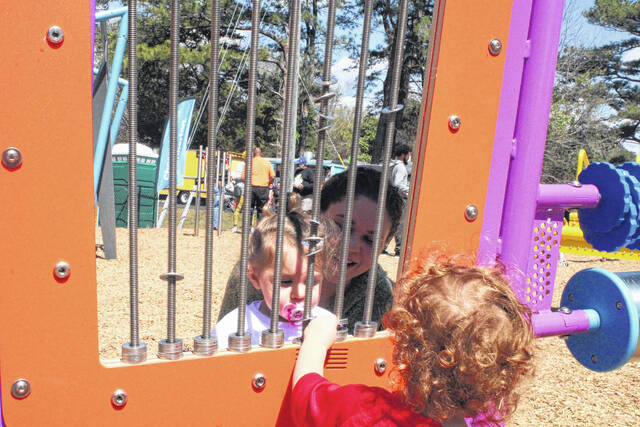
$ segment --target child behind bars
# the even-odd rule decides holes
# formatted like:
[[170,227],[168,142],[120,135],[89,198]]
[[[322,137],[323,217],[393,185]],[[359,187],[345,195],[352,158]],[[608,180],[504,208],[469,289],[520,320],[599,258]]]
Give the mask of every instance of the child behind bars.
[[[282,260],[282,274],[278,308],[279,320],[278,327],[283,330],[285,342],[301,336],[308,262],[309,245],[306,240],[310,235],[311,228],[308,216],[298,210],[292,210],[287,213],[285,221]],[[248,304],[246,308],[246,331],[251,337],[252,345],[260,345],[262,331],[270,328],[272,308],[277,221],[277,215],[262,218],[251,235],[249,249],[248,278],[252,286],[262,293],[262,299]],[[335,240],[339,238],[339,228],[328,219],[321,218],[317,235],[326,241],[322,246],[322,250],[316,255],[313,284],[311,318],[332,313],[317,306],[324,273],[329,269],[335,268],[336,261],[331,248],[339,246]],[[238,312],[237,308],[223,317],[217,324],[215,328],[219,349],[228,348],[228,336],[237,332]]]
[[416,267],[396,288],[396,302],[392,310],[384,316],[384,323],[392,336],[394,369],[391,374],[396,391],[392,393],[382,388],[359,385],[337,386],[322,377],[325,354],[336,338],[336,316],[323,316],[312,321],[306,331],[293,376],[291,411],[293,425],[317,426],[332,425],[367,426],[411,426],[466,425],[465,418],[473,418],[473,425],[495,425],[508,419],[516,409],[521,383],[533,374],[532,348],[534,335],[530,323],[530,311],[518,301],[501,270],[461,265],[449,259],[440,259],[439,263],[431,263]]

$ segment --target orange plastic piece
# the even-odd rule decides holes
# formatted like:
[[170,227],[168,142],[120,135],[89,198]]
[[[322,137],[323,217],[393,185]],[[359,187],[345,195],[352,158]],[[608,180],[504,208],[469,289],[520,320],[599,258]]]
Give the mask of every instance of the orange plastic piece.
[[[488,182],[509,32],[512,2],[508,0],[497,0],[489,8],[485,2],[471,1],[455,1],[441,2],[434,14],[433,27],[441,28],[440,37],[434,36],[429,51],[430,62],[425,73],[425,88],[413,155],[415,172],[412,177],[413,194],[409,201],[410,207],[405,225],[407,243],[403,245],[404,259],[408,260],[435,245],[441,250],[477,252]],[[488,50],[489,42],[496,37],[503,43],[502,53],[493,57]],[[478,219],[469,222],[465,217],[466,205],[475,205],[478,209]],[[449,127],[449,118],[454,115],[460,118],[461,124],[457,132]]]

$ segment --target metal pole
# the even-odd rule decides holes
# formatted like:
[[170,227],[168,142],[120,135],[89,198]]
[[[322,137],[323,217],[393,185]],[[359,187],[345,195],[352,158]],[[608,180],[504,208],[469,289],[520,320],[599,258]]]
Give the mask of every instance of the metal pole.
[[215,199],[214,184],[217,172],[214,160],[217,142],[216,130],[218,119],[218,89],[219,47],[220,25],[220,0],[212,0],[211,23],[210,58],[209,83],[208,138],[207,153],[206,186],[207,196],[205,238],[205,258],[203,302],[203,312],[202,335],[194,337],[194,353],[199,355],[206,356],[214,354],[217,349],[217,339],[211,332],[211,305],[212,283],[214,200]]
[[[327,134],[327,130],[329,101],[332,97],[329,91],[329,84],[322,84],[323,91],[320,99],[322,99],[321,112],[319,121],[318,144],[316,154],[316,163],[314,179],[312,210],[312,217],[309,244],[309,254],[306,281],[304,311],[304,320],[303,325],[305,328],[311,318],[312,300],[314,282],[315,266],[315,254],[317,230],[320,211],[320,201],[321,189],[324,177],[324,160],[325,142]],[[335,0],[329,0],[328,6],[327,27],[322,78],[323,82],[331,82],[331,73],[332,53],[336,11]]]
[[[291,134],[294,128],[291,123],[296,120],[295,94],[297,83],[297,75],[296,70],[299,53],[298,45],[296,41],[299,36],[300,20],[300,0],[293,0],[291,4],[289,24],[290,43],[288,47],[287,70],[285,94],[285,103],[283,127],[284,132],[282,161],[283,169],[281,173],[282,181],[280,197],[284,202],[288,189],[292,188],[292,176],[290,172],[293,165],[291,154],[291,139],[295,140],[295,134]],[[262,332],[262,345],[269,348],[280,348],[284,343],[284,332],[278,328],[279,312],[279,302],[282,272],[282,262],[284,239],[284,231],[287,212],[285,208],[286,203],[281,202],[277,211],[277,227],[274,263],[274,271],[272,305],[270,324],[270,328]]]
[[203,149],[202,145],[199,145],[198,152],[197,176],[196,179],[196,201],[195,212],[194,231],[194,235],[197,236],[199,235],[199,214],[201,199],[201,194],[202,162],[202,157]]
[[401,0],[397,28],[394,62],[392,72],[392,82],[390,90],[390,105],[383,109],[382,113],[387,114],[384,152],[383,153],[383,167],[378,196],[378,202],[376,212],[376,224],[373,244],[372,246],[371,267],[368,278],[363,321],[355,324],[354,336],[365,337],[374,335],[377,329],[377,323],[371,321],[376,280],[377,264],[381,242],[382,228],[385,214],[386,196],[389,183],[388,181],[391,152],[395,136],[396,113],[403,107],[397,104],[400,79],[400,74],[404,52],[404,41],[406,28],[408,8],[408,0]]
[[176,271],[176,192],[177,170],[177,113],[179,72],[178,68],[179,56],[179,0],[172,0],[171,8],[170,36],[171,40],[170,53],[170,84],[169,91],[170,113],[170,150],[169,173],[169,216],[168,239],[168,272],[160,276],[168,282],[167,315],[167,338],[159,342],[158,349],[158,358],[174,360],[182,357],[182,340],[175,338],[176,285],[176,280],[180,280],[184,277]]
[[[353,127],[347,185],[345,213],[344,212],[343,232],[340,263],[339,276],[335,300],[334,311],[339,320],[343,315],[344,294],[346,283],[346,277],[353,211],[353,207],[357,169],[362,111],[365,79],[369,53],[369,44],[370,28],[373,5],[373,0],[366,0],[365,4],[359,69]],[[342,326],[339,331],[339,338],[344,338],[346,331]],[[375,270],[376,266],[374,264],[370,271]]]
[[240,279],[238,295],[238,321],[236,333],[229,336],[229,350],[241,352],[248,352],[251,346],[251,336],[245,332],[245,323],[248,279],[247,275],[249,242],[252,214],[252,164],[255,135],[256,93],[256,84],[258,53],[258,44],[260,20],[260,0],[252,0],[251,37],[248,90],[246,136],[245,182],[243,198],[244,202],[243,208],[240,268]]
[[[128,223],[129,231],[129,256],[130,318],[130,342],[122,345],[122,360],[126,363],[140,363],[146,360],[147,354],[146,344],[139,341],[138,320],[138,275],[137,216],[137,207],[135,195],[137,184],[137,152],[136,148],[137,118],[137,56],[136,52],[137,40],[137,4],[136,0],[131,0],[129,4],[128,16],[123,16],[123,20],[128,19],[128,29],[130,40],[128,51],[129,73],[129,102],[128,106],[129,122],[128,134],[129,152],[129,175],[128,179],[129,203],[128,215],[130,219]],[[118,77],[114,74],[112,81],[116,82]],[[121,22],[121,28],[125,23]]]

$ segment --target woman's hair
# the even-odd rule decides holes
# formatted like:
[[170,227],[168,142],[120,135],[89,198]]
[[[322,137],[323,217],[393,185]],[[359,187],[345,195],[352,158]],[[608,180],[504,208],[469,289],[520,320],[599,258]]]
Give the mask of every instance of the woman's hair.
[[451,259],[440,255],[437,262],[428,262],[415,266],[412,272],[396,285],[396,305],[384,316],[384,325],[392,332],[394,343],[394,362],[397,367],[396,378],[406,404],[414,411],[442,421],[449,419],[459,411],[467,415],[482,414],[487,423],[500,423],[512,415],[518,403],[520,384],[534,373],[532,356],[534,335],[531,325],[530,310],[518,301],[501,269],[460,265],[461,258]]
[[[356,174],[355,193],[354,197],[364,196],[377,203],[378,201],[378,190],[380,186],[381,178],[381,172],[372,167],[368,167],[358,166]],[[326,212],[330,205],[341,202],[346,196],[348,175],[347,171],[332,176],[326,181],[322,189],[321,196],[321,204],[320,208],[322,212]],[[390,220],[391,226],[390,231],[388,236],[383,236],[383,239],[394,235],[402,217],[403,207],[403,202],[402,197],[395,187],[388,185],[387,190],[385,209]]]
[[[249,262],[258,273],[269,265],[273,265],[275,257],[277,226],[278,219],[277,214],[264,218],[257,224],[251,235],[249,249]],[[337,267],[337,248],[341,246],[339,242],[341,236],[339,227],[331,220],[321,215],[318,219],[318,226],[316,236],[322,239],[322,249],[316,257],[317,268],[324,274],[333,273]],[[287,212],[284,227],[284,243],[294,245],[300,253],[309,254],[309,240],[312,230],[311,218],[300,210],[295,209]],[[321,245],[316,245],[317,250]]]

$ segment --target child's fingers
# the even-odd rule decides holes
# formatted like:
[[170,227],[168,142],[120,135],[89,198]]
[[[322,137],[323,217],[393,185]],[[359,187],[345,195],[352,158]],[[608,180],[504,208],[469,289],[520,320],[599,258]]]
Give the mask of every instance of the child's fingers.
[[335,342],[338,320],[335,315],[331,314],[331,315],[320,316],[312,320],[305,331],[305,340],[315,341],[319,344],[329,347]]

